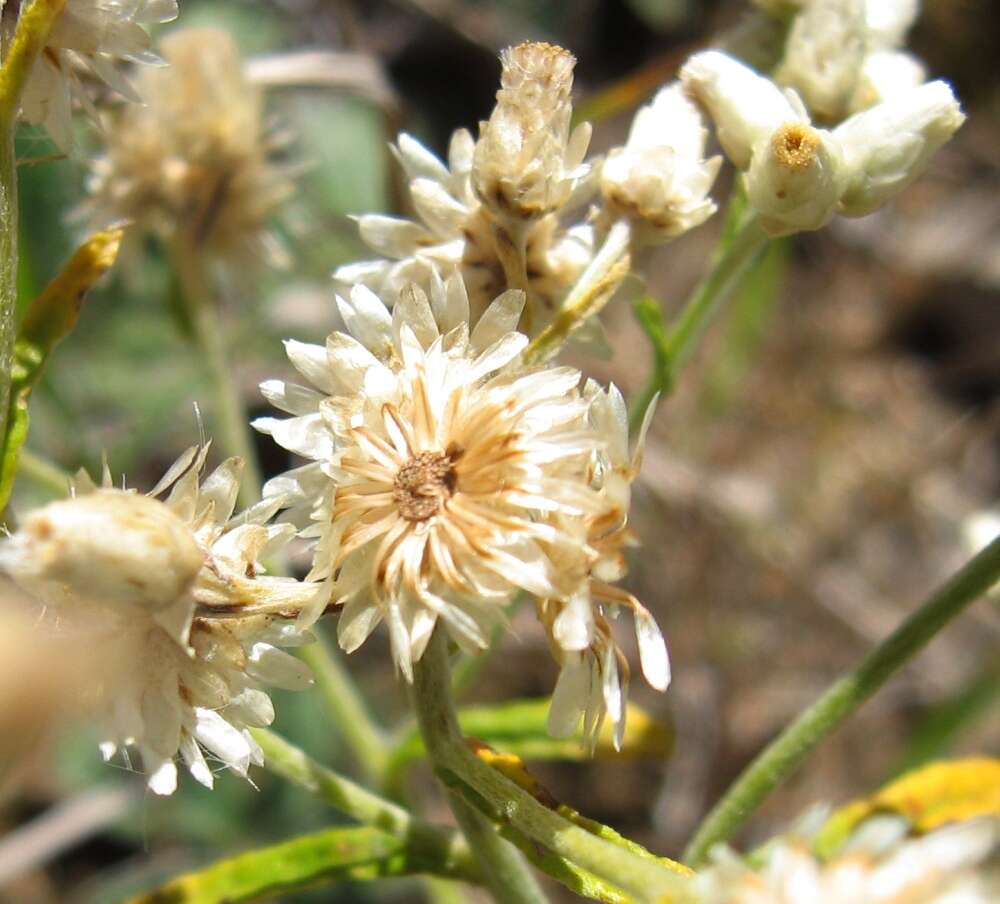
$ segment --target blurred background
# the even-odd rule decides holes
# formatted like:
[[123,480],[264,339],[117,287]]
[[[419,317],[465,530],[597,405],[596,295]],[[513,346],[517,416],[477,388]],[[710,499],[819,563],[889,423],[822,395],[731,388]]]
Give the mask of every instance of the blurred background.
[[[1000,529],[1000,93],[995,63],[1000,50],[988,0],[928,0],[910,43],[934,76],[951,80],[970,118],[924,178],[877,215],[780,242],[740,289],[654,423],[634,501],[633,527],[641,540],[627,585],[653,611],[669,641],[675,681],[663,696],[634,681],[631,698],[677,732],[671,758],[612,758],[532,767],[557,798],[668,856],[677,856],[699,819],[753,755],[796,713],[897,624],[941,580]],[[499,48],[528,38],[558,42],[576,53],[580,112],[595,122],[594,152],[623,141],[633,112],[695,48],[741,20],[744,0],[507,0],[182,0],[178,27],[209,23],[230,30],[248,58],[306,48],[342,53],[343,86],[274,87],[268,94],[268,114],[291,140],[285,154],[306,166],[275,225],[291,254],[290,268],[227,278],[223,309],[234,365],[251,415],[268,413],[256,387],[264,378],[292,376],[279,340],[319,341],[339,325],[328,275],[339,263],[366,258],[349,215],[406,208],[388,141],[404,128],[442,154],[452,130],[487,117],[497,85]],[[0,800],[0,902],[114,902],[201,862],[335,822],[330,810],[256,769],[253,787],[225,774],[211,793],[186,780],[172,799],[153,798],[125,765],[101,765],[93,737],[83,728],[60,738]],[[103,449],[131,486],[148,487],[198,434],[195,401],[211,434],[214,398],[177,313],[169,271],[154,245],[122,263],[87,302],[78,328],[56,354],[33,398],[29,450],[64,469],[97,469]],[[804,771],[763,807],[740,841],[749,845],[793,821],[818,800],[836,805],[931,757],[1000,750],[1000,612],[995,601],[978,603],[815,754]],[[26,304],[51,279],[85,233],[68,215],[83,199],[87,139],[68,160],[31,163],[54,149],[30,129],[19,138],[23,219],[21,297]],[[523,611],[467,695],[470,702],[549,694],[556,671],[531,611]],[[613,353],[606,361],[578,355],[571,362],[635,398],[649,375],[653,355],[626,298],[606,308],[604,319]],[[722,221],[717,217],[643,262],[649,290],[669,319],[705,269]],[[349,764],[335,724],[326,722],[318,695],[276,693],[277,728],[325,763]],[[387,726],[405,714],[405,693],[391,673],[386,640],[379,634],[349,662]],[[320,889],[288,901],[421,901],[417,883],[397,882]],[[16,490],[15,512],[53,497],[43,480],[22,478]],[[287,453],[262,436],[257,447],[267,475],[292,466]],[[449,818],[418,769],[410,779],[437,819]],[[17,849],[10,847],[42,813],[59,816]]]

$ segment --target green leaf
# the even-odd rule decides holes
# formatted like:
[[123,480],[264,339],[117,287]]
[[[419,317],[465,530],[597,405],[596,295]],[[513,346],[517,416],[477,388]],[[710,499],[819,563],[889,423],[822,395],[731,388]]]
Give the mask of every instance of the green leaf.
[[72,331],[77,322],[83,298],[92,286],[114,263],[123,233],[122,229],[111,229],[94,235],[78,249],[62,271],[27,309],[16,341],[12,374],[10,404],[0,460],[0,512],[5,508],[10,496],[17,468],[18,454],[28,434],[28,400],[54,347]]
[[[463,707],[458,710],[459,724],[464,735],[479,739],[497,750],[528,760],[551,760],[582,761],[592,758],[580,737],[554,738],[547,734],[548,698],[517,700],[496,705]],[[655,720],[639,706],[628,704],[626,733],[620,751],[615,751],[612,742],[612,727],[608,724],[602,729],[594,754],[598,758],[668,757],[673,749],[673,732],[669,727]],[[395,749],[388,768],[390,775],[395,775],[412,761],[425,755],[423,743],[417,730],[411,730]]]
[[444,875],[438,865],[410,849],[406,841],[373,828],[359,827],[334,829],[301,836],[286,842],[252,851],[217,862],[204,869],[181,876],[155,890],[132,899],[131,904],[232,904],[291,892],[324,883],[343,880],[368,880],[426,872]]

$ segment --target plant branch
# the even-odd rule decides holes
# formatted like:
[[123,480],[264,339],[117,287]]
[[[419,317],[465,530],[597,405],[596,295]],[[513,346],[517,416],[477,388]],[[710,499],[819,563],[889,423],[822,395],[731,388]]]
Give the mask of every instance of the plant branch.
[[939,631],[1000,579],[1000,538],[997,538],[962,568],[863,660],[859,666],[836,682],[759,754],[737,779],[704,820],[687,848],[683,861],[694,867],[702,863],[714,845],[727,840],[740,828],[774,788],[791,775],[819,743],[885,684],[887,680],[914,657]]

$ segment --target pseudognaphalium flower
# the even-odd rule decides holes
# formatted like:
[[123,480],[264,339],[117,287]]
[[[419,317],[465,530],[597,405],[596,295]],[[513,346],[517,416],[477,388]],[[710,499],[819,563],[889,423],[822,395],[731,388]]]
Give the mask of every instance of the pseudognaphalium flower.
[[291,526],[267,524],[282,500],[271,499],[233,517],[243,464],[232,458],[201,480],[207,447],[188,449],[148,496],[112,487],[108,471],[100,488],[83,473],[76,478],[72,497],[28,514],[19,530],[0,546],[0,566],[42,606],[58,633],[100,652],[93,704],[101,727],[105,758],[128,746],[139,750],[150,788],[159,795],[173,793],[178,778],[174,759],[179,753],[196,780],[211,788],[213,779],[205,751],[242,776],[262,755],[247,728],[271,723],[274,709],[261,684],[299,690],[311,682],[302,662],[277,648],[308,640],[292,624],[298,613],[324,605],[323,587],[264,574],[260,560],[281,549],[295,531]]
[[863,216],[875,210],[923,173],[933,155],[960,127],[965,118],[949,86],[942,80],[923,84],[851,117],[830,131],[815,127],[794,91],[784,92],[771,81],[722,52],[710,51],[694,55],[682,69],[682,79],[688,92],[706,107],[716,124],[718,139],[734,165],[743,172],[748,199],[769,235],[779,235],[822,228],[837,212],[847,216]]
[[93,109],[93,104],[82,77],[95,77],[129,100],[140,101],[139,96],[117,68],[122,61],[157,64],[161,60],[152,52],[148,26],[173,20],[178,14],[177,0],[67,0],[64,9],[55,23],[48,40],[29,77],[21,102],[21,115],[27,122],[43,125],[57,145],[65,149],[71,144],[71,100],[76,97],[87,109]]
[[291,166],[277,162],[276,153],[281,147],[281,136],[267,132],[263,119],[263,98],[260,89],[248,81],[236,44],[226,32],[207,28],[176,31],[162,42],[162,52],[170,66],[143,71],[139,85],[145,104],[126,107],[108,134],[106,152],[92,163],[84,213],[98,225],[127,220],[169,241],[181,234],[192,247],[236,266],[247,266],[263,258],[275,265],[285,264],[287,256],[267,224],[293,190]]
[[791,836],[772,841],[762,849],[763,866],[754,867],[722,847],[715,851],[712,864],[700,871],[693,881],[698,901],[704,904],[990,904],[1000,899],[1000,820],[982,817],[944,826],[919,837],[901,840],[898,835],[885,846],[855,848],[826,861],[816,856],[805,840]]
[[632,225],[634,242],[651,244],[675,238],[702,223],[715,212],[716,206],[708,194],[722,162],[722,157],[705,158],[705,145],[708,134],[698,107],[685,95],[681,85],[673,84],[660,90],[652,102],[639,110],[634,119],[625,146],[610,151],[601,167],[600,186],[604,213],[611,218],[626,217]]

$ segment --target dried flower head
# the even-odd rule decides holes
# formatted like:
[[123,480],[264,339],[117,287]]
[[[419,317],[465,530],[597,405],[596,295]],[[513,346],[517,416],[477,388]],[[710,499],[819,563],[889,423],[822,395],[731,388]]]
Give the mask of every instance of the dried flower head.
[[348,652],[357,648],[383,619],[387,622],[395,661],[408,681],[439,617],[453,638],[468,650],[481,649],[506,605],[520,589],[544,598],[566,593],[562,575],[581,553],[575,533],[561,528],[554,516],[576,517],[601,505],[587,481],[587,462],[597,438],[585,423],[587,404],[577,389],[581,374],[572,368],[525,368],[517,362],[528,338],[515,331],[524,303],[523,293],[511,290],[494,301],[469,334],[469,305],[459,276],[435,284],[430,300],[417,286],[403,292],[390,315],[381,301],[362,285],[337,302],[350,334],[333,333],[325,348],[288,344],[292,362],[320,391],[271,381],[261,387],[272,403],[294,415],[289,420],[261,419],[255,424],[286,448],[316,462],[270,483],[267,491],[298,494],[292,520],[315,522],[305,533],[318,537],[312,578],[334,578],[334,601],[344,604],[338,630],[341,644]]
[[262,92],[246,79],[237,46],[226,32],[213,29],[190,29],[175,32],[163,41],[162,51],[170,67],[144,71],[139,86],[146,105],[125,108],[108,136],[107,152],[93,163],[85,212],[98,223],[129,219],[169,240],[181,235],[196,248],[237,265],[251,265],[262,257],[277,265],[286,263],[285,251],[267,227],[268,221],[293,192],[291,167],[275,162],[282,140],[264,127]]
[[[459,267],[468,293],[472,319],[477,320],[491,302],[509,286],[498,242],[503,242],[493,213],[480,201],[472,187],[472,164],[475,142],[467,130],[457,130],[452,137],[446,165],[412,137],[402,133],[393,149],[406,174],[415,220],[368,213],[358,218],[360,237],[383,258],[344,265],[333,276],[345,288],[361,282],[393,306],[403,288],[413,283],[430,293],[433,272],[449,273]],[[588,224],[564,228],[554,213],[538,219],[525,228],[523,236],[524,279],[528,297],[522,328],[534,334],[546,324],[593,255],[593,230]]]
[[65,149],[71,145],[71,99],[75,97],[88,109],[93,110],[93,104],[80,76],[95,77],[128,99],[136,102],[140,99],[117,67],[121,62],[158,63],[159,59],[152,51],[147,26],[173,20],[178,15],[177,0],[67,0],[63,11],[57,20],[26,85],[21,104],[21,116],[29,123],[44,125],[55,143]]
[[575,59],[566,49],[544,43],[522,43],[501,53],[502,71],[496,106],[488,122],[482,123],[473,161],[472,181],[479,198],[500,220],[511,224],[512,235],[521,223],[538,219],[563,207],[588,169],[583,163],[591,133],[589,124],[582,124],[570,133],[572,76]]
[[60,635],[101,652],[93,704],[101,714],[106,758],[125,745],[139,749],[152,791],[169,795],[176,786],[175,756],[180,753],[195,779],[210,787],[213,781],[202,748],[242,776],[261,755],[247,728],[270,723],[274,711],[260,683],[298,690],[310,683],[306,668],[274,645],[303,642],[291,622],[299,613],[323,608],[323,587],[265,575],[260,560],[281,547],[295,531],[290,526],[265,524],[282,503],[272,499],[232,518],[243,463],[230,458],[204,480],[200,479],[208,448],[192,448],[181,456],[148,497],[112,487],[108,471],[100,488],[82,472],[75,481],[73,497],[30,513],[21,529],[0,546],[0,566],[45,608],[45,616]]
[[808,843],[794,837],[782,838],[764,848],[764,865],[756,869],[723,848],[715,853],[713,865],[701,871],[693,882],[703,904],[900,904],[990,904],[1000,896],[1000,820],[981,818],[939,828],[919,838],[900,841],[898,837],[891,844],[875,850],[856,849],[825,862],[812,852]]
[[705,221],[717,208],[708,193],[721,165],[721,157],[705,159],[706,129],[698,107],[687,97],[678,83],[660,90],[652,102],[637,112],[625,146],[610,151],[601,168],[600,184],[604,213],[609,218],[625,217],[632,223],[634,239],[644,243],[662,242],[676,237]]

